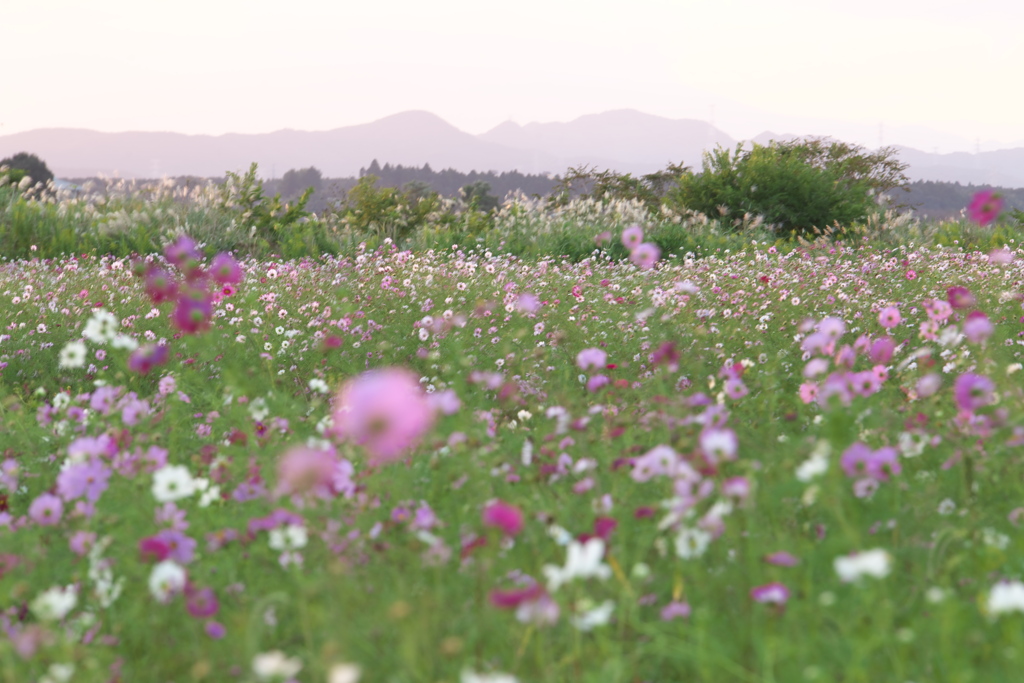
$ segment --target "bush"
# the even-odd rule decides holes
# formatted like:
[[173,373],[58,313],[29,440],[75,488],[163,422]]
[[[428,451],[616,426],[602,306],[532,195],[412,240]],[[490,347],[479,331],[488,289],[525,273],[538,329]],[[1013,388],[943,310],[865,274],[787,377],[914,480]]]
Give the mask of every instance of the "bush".
[[876,195],[907,183],[903,171],[907,166],[893,159],[894,150],[887,148],[871,155],[859,147],[831,141],[813,139],[763,145],[755,144],[751,150],[743,150],[741,144],[732,152],[720,147],[704,155],[703,173],[682,175],[675,189],[669,190],[665,199],[674,208],[684,208],[715,216],[737,224],[752,216],[760,216],[779,234],[801,237],[815,233],[814,229],[837,225],[847,226],[863,220],[877,209]]
[[23,171],[32,178],[33,183],[41,183],[45,185],[50,181],[54,179],[54,175],[43,161],[36,155],[24,152],[21,152],[11,157],[0,160],[0,167],[8,167],[12,169]]

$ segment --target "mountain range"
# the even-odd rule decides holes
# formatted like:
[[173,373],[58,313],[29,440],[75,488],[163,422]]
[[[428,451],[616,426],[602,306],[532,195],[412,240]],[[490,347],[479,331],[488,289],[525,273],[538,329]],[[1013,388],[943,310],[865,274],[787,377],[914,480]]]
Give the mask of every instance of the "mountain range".
[[[132,132],[110,133],[79,129],[39,129],[0,137],[0,159],[24,151],[39,155],[60,178],[107,176],[150,178],[183,176],[222,177],[226,171],[244,171],[252,161],[259,164],[261,177],[280,177],[287,170],[315,166],[327,177],[354,177],[374,159],[384,163],[469,170],[562,174],[567,168],[584,165],[636,174],[649,173],[680,162],[699,171],[703,152],[717,146],[734,147],[740,142],[705,121],[693,119],[669,119],[628,109],[583,116],[567,123],[531,123],[524,126],[508,121],[478,136],[463,132],[429,111],[407,111],[369,123],[316,132],[284,130],[261,134],[189,135],[166,132]],[[907,147],[896,147],[900,159],[909,164],[907,175],[913,180],[934,180],[1006,187],[1024,187],[1024,147],[977,153],[934,154]],[[760,143],[799,137],[766,131],[752,139]]]

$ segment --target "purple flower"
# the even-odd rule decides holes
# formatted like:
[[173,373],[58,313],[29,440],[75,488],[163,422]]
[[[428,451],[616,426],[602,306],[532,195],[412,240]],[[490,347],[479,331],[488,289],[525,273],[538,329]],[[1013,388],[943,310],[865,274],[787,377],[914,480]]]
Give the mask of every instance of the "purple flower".
[[993,402],[994,383],[987,377],[971,373],[964,373],[954,382],[954,397],[959,408],[964,411],[972,412]]
[[608,377],[602,374],[598,374],[590,378],[586,383],[586,387],[589,392],[596,392],[605,386],[609,384],[610,380]]
[[217,640],[222,639],[226,634],[226,629],[221,623],[214,621],[208,621],[205,626],[205,633],[211,638]]
[[967,317],[963,325],[963,330],[964,334],[971,343],[982,343],[990,337],[994,331],[994,327],[986,314],[980,311],[973,311]]
[[111,469],[98,460],[92,460],[82,463],[72,464],[61,472],[57,478],[57,491],[66,502],[84,496],[91,502],[96,502],[100,496],[108,487]]
[[210,588],[205,588],[197,589],[190,586],[186,588],[186,608],[190,615],[196,618],[206,618],[215,615],[219,609],[219,604],[215,592]]
[[505,535],[510,537],[518,535],[523,528],[524,522],[522,511],[517,507],[499,500],[488,505],[483,509],[482,520],[484,525],[500,529]]
[[237,261],[229,253],[221,252],[216,255],[213,260],[210,267],[210,272],[214,280],[221,284],[234,284],[240,282],[242,278],[242,271]]
[[63,513],[63,504],[60,498],[50,493],[43,493],[34,500],[29,508],[29,517],[37,524],[41,526],[53,526],[59,523]]
[[155,538],[165,544],[167,548],[167,557],[184,566],[194,560],[197,543],[194,539],[175,529],[163,529],[155,535]]
[[755,587],[751,589],[750,594],[752,599],[760,603],[768,603],[782,605],[786,603],[790,596],[790,590],[783,584],[778,582],[774,582],[764,585]]
[[690,606],[687,602],[673,601],[661,609],[660,616],[661,620],[668,621],[678,618],[687,619],[690,617],[692,611]]
[[947,289],[947,299],[949,304],[955,309],[960,309],[969,308],[975,305],[976,301],[974,296],[967,288],[960,286],[954,286]]
[[600,369],[604,368],[607,362],[607,353],[601,349],[594,347],[582,350],[578,353],[576,359],[577,366],[582,370],[586,371],[590,369]]
[[779,551],[768,555],[763,558],[766,563],[778,566],[791,567],[798,565],[800,561],[797,557],[786,551]]

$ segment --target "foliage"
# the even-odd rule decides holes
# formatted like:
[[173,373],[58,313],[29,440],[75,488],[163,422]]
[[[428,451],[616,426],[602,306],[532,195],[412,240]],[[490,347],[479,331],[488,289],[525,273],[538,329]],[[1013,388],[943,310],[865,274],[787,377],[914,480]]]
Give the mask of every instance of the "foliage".
[[549,197],[549,205],[555,207],[563,207],[575,197],[586,199],[639,201],[651,211],[657,211],[664,201],[667,192],[675,186],[690,170],[681,164],[669,164],[666,169],[637,177],[627,173],[623,174],[608,170],[599,171],[585,165],[569,169],[552,191]]
[[500,200],[496,197],[490,194],[491,188],[490,184],[485,181],[477,181],[464,186],[460,191],[460,196],[462,200],[467,206],[469,210],[485,213],[489,213],[496,210],[500,204]]
[[890,157],[895,152],[886,149],[874,154],[865,153],[861,148],[841,143],[818,140],[801,140],[764,146],[756,144],[747,151],[739,144],[733,152],[721,147],[704,155],[703,173],[683,175],[676,188],[669,191],[667,201],[670,206],[682,207],[734,221],[753,216],[760,216],[781,235],[810,235],[815,227],[846,226],[863,220],[877,208],[876,195],[906,181],[902,174],[904,166]]
[[323,185],[323,180],[321,171],[314,167],[299,169],[292,169],[286,172],[282,178],[280,186],[280,193],[286,197],[293,197],[299,194],[308,188],[312,188],[314,192],[319,191]]
[[46,163],[37,156],[26,152],[20,152],[11,157],[0,160],[0,167],[7,166],[13,169],[25,171],[32,179],[33,183],[40,183],[45,186],[49,182],[54,179],[54,175],[47,166]]

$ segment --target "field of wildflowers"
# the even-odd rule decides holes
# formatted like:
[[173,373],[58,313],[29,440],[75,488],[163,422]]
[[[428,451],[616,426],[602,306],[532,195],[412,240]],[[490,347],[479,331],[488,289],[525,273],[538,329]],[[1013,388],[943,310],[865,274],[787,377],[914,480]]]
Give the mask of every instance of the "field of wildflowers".
[[[756,240],[698,255],[659,248],[643,227],[596,222],[576,228],[607,247],[583,258],[526,257],[482,243],[402,250],[386,239],[314,258],[237,257],[179,235],[151,255],[28,256],[0,263],[0,677],[7,681],[561,682],[1020,681],[1024,664],[1024,372],[1024,249],[875,241],[780,247]],[[998,198],[982,197],[969,216],[986,225],[999,213]]]

